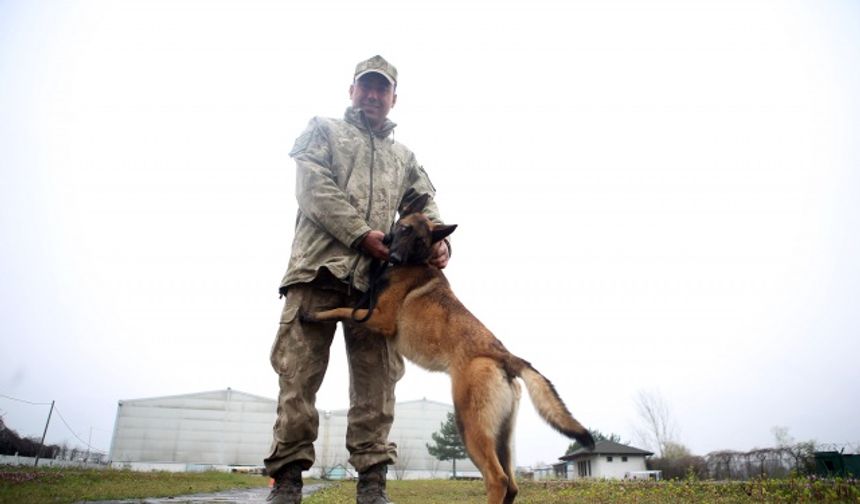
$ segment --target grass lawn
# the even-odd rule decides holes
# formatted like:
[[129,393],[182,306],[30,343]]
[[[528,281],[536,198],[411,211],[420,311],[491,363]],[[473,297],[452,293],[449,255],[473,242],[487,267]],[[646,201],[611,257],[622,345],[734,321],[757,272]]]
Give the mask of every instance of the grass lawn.
[[[521,482],[517,504],[567,504],[604,503],[608,504],[725,503],[796,503],[801,502],[860,503],[860,487],[857,482],[794,479],[790,480],[762,480],[747,482],[672,481],[648,482],[594,481],[580,483],[564,482]],[[428,481],[392,481],[388,483],[389,497],[398,504],[481,504],[486,502],[483,483],[479,481],[453,481],[432,480]],[[343,482],[323,490],[304,500],[304,504],[353,504],[355,500],[354,482]]]
[[0,503],[9,504],[69,503],[85,500],[103,500],[174,496],[197,493],[206,493],[241,488],[248,488],[268,485],[268,479],[258,475],[249,475],[218,472],[187,473],[149,472],[136,472],[125,470],[103,470],[64,468],[39,468],[12,466],[0,466]]
[[[831,480],[795,478],[778,480],[756,480],[744,482],[718,482],[691,480],[651,482],[592,481],[582,482],[539,482],[521,481],[517,504],[551,504],[610,503],[614,504],[715,503],[795,503],[799,502],[860,503],[860,483],[853,480]],[[144,472],[58,468],[40,468],[0,466],[0,504],[70,503],[88,500],[114,500],[174,496],[267,486],[268,479],[260,476],[216,472],[194,473]],[[481,504],[486,502],[483,483],[478,481],[421,480],[403,481],[392,480],[388,482],[389,495],[396,504]],[[304,500],[304,504],[353,504],[355,500],[355,484],[352,480],[336,483]]]

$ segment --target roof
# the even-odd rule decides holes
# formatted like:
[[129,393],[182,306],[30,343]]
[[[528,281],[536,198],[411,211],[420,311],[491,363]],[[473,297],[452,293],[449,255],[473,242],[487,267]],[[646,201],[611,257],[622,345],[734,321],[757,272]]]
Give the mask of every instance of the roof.
[[570,454],[560,457],[560,460],[573,460],[582,456],[601,455],[639,455],[648,456],[653,455],[653,452],[607,440],[600,440],[595,443],[595,447],[592,451],[585,448],[581,448]]
[[124,399],[119,401],[120,404],[130,403],[149,402],[192,398],[197,399],[225,399],[232,398],[261,401],[275,403],[277,400],[244,392],[227,387],[227,389],[208,391],[193,393],[163,396],[129,399]]
[[[267,402],[275,404],[277,403],[276,399],[261,396],[244,392],[229,387],[224,389],[192,393],[162,396],[128,399],[123,399],[118,401],[121,405],[126,404],[154,402],[168,400],[193,399],[207,399],[214,400],[241,399]],[[437,407],[441,407],[445,409],[453,410],[452,404],[422,398],[416,400],[402,401],[395,403],[400,407],[412,405],[424,405]],[[326,413],[336,415],[345,415],[349,412],[348,408],[337,410],[320,410],[321,413]]]
[[453,404],[439,401],[429,400],[426,397],[421,399],[412,400],[404,401],[398,401],[397,404],[400,405],[409,405],[418,404],[434,406],[439,406],[443,407],[447,409],[453,409]]

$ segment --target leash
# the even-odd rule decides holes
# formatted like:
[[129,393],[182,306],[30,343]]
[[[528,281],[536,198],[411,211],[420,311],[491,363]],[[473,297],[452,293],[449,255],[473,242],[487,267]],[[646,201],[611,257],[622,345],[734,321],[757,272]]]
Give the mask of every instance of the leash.
[[[370,280],[368,289],[362,296],[353,308],[351,316],[352,321],[358,323],[364,323],[371,317],[372,313],[376,306],[378,298],[378,290],[383,276],[391,262],[375,259],[371,262],[370,269]],[[383,240],[383,244],[390,245],[392,238],[392,233],[388,233]],[[357,310],[367,308],[367,314],[361,318],[357,318]]]
[[[371,264],[370,273],[371,278],[369,288],[358,301],[353,309],[351,316],[353,322],[360,323],[364,323],[371,317],[372,313],[376,306],[378,297],[378,289],[380,281],[390,263],[378,260],[374,260]],[[357,311],[363,308],[367,308],[367,313],[364,317],[358,318]]]

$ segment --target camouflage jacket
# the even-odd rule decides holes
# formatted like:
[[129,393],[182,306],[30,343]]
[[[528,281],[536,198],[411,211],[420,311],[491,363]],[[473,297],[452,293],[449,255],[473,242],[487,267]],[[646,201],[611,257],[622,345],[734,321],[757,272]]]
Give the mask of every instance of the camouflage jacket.
[[[357,246],[366,233],[374,229],[389,232],[398,211],[424,192],[435,196],[435,190],[425,172],[409,149],[391,138],[391,133],[396,125],[390,121],[372,135],[363,122],[361,114],[349,107],[343,120],[315,117],[296,141],[290,153],[297,165],[296,189],[298,209],[291,255],[287,271],[281,283],[280,293],[285,293],[289,285],[313,281],[321,267],[326,267],[336,278],[361,291],[367,291],[371,258],[360,251]],[[432,220],[440,222],[437,206],[431,201],[425,211]]]

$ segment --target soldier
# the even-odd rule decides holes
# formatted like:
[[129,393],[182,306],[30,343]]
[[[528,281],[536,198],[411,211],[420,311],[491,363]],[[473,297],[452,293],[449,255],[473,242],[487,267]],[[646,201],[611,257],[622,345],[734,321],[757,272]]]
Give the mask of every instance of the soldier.
[[[270,362],[279,376],[280,391],[272,447],[264,463],[275,484],[266,502],[281,504],[301,503],[302,472],[312,467],[319,420],[314,402],[328,363],[330,345],[336,328],[334,323],[304,323],[297,314],[356,304],[368,287],[371,259],[388,260],[388,249],[382,240],[396,218],[396,213],[423,194],[435,195],[435,188],[411,151],[390,137],[395,124],[386,118],[396,102],[397,69],[379,55],[358,63],[349,92],[352,103],[342,120],[315,117],[296,141],[290,154],[297,166],[296,190],[299,209],[289,265],[279,290],[286,298]],[[387,441],[394,414],[394,388],[404,371],[403,360],[387,339],[355,326],[343,326],[350,371],[350,405],[346,438],[350,464],[358,471],[357,504],[383,504],[389,502],[385,489],[387,466],[396,462],[396,445]],[[444,269],[450,256],[450,243],[437,243],[432,264]],[[424,211],[434,222],[441,222],[437,207],[431,200]]]

